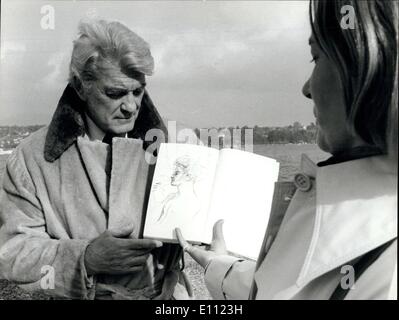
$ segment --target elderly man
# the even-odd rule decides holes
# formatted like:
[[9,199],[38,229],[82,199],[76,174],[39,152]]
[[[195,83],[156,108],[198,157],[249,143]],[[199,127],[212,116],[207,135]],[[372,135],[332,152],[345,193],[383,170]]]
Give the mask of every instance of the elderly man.
[[152,171],[144,156],[148,142],[143,141],[147,130],[157,128],[167,133],[165,127],[145,89],[146,77],[153,72],[153,60],[147,42],[118,22],[93,21],[79,24],[80,36],[74,43],[71,62],[69,83],[62,95],[50,124],[23,141],[9,158],[1,191],[0,210],[0,271],[2,276],[28,290],[42,290],[55,297],[86,299],[157,299],[188,298],[189,284],[178,266],[182,253],[178,246],[147,239],[140,239]]

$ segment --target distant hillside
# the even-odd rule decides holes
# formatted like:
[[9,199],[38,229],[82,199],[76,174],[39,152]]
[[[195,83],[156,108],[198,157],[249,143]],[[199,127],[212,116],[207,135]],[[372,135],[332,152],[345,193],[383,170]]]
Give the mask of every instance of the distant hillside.
[[45,126],[43,125],[31,125],[29,126],[0,126],[0,150],[9,150],[15,148],[21,141],[32,133]]
[[[212,129],[215,132],[217,139],[223,139],[228,133],[232,137],[237,136],[242,141],[236,141],[243,144],[245,141],[245,130],[252,130],[253,144],[257,145],[270,144],[286,144],[290,143],[297,144],[309,143],[311,144],[315,143],[316,135],[316,126],[314,123],[304,126],[298,122],[296,122],[292,125],[281,127],[272,127],[260,126],[248,127],[250,126],[238,127],[200,128],[194,129],[199,138],[201,135],[201,130],[205,130],[210,133]],[[29,126],[0,126],[0,151],[13,149],[25,138],[35,131],[45,126],[43,125],[33,125]]]
[[[239,127],[202,128],[196,128],[195,131],[198,136],[201,137],[201,130],[205,130],[208,132],[213,129],[218,135],[220,140],[223,140],[228,134],[231,137],[238,136],[241,141],[236,141],[242,144],[245,142],[245,130],[252,130],[253,144],[257,145],[276,144],[314,144],[316,141],[316,136],[317,128],[314,122],[304,127],[300,122],[296,122],[292,125],[281,127],[265,127],[259,126],[249,127],[250,126]],[[206,141],[203,141],[206,145]]]

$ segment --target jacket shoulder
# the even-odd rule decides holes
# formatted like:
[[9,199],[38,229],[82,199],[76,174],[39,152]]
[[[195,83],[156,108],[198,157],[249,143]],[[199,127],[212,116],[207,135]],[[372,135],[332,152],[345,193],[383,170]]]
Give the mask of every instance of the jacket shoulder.
[[16,147],[15,152],[23,154],[25,156],[33,155],[36,156],[40,155],[43,157],[44,146],[48,129],[48,125],[36,131],[30,135],[26,138],[22,140],[20,144]]
[[19,145],[16,147],[7,160],[7,168],[10,170],[15,172],[20,171],[20,174],[25,171],[29,163],[31,164],[34,162],[38,163],[43,161],[44,157],[44,145],[48,128],[47,126],[36,131],[21,141]]

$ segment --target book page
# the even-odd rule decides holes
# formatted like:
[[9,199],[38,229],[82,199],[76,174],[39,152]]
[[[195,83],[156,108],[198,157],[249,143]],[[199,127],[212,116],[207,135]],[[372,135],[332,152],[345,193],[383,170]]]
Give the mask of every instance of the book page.
[[220,153],[215,180],[209,215],[210,219],[207,223],[207,238],[211,240],[213,224],[220,219],[224,219],[223,229],[228,251],[253,259],[257,259],[262,244],[269,218],[271,208],[274,189],[274,185],[278,178],[279,164],[273,159],[242,151],[231,149],[222,149]]
[[201,242],[204,228],[207,218],[213,183],[219,154],[218,150],[202,146],[183,144],[162,143],[159,152],[150,194],[144,231],[144,238],[154,238],[169,242],[177,242],[174,232],[175,227],[179,227],[187,241]]

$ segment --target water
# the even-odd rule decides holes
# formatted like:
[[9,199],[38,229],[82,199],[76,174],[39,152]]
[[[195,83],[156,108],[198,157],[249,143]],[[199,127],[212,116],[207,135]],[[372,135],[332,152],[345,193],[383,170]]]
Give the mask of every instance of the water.
[[316,163],[323,160],[327,159],[330,155],[320,150],[317,145],[311,144],[302,144],[298,145],[294,144],[278,144],[274,145],[254,145],[254,153],[276,159],[280,164],[279,181],[288,181],[292,180],[293,176],[299,171],[300,165],[301,155],[306,154],[310,159]]

